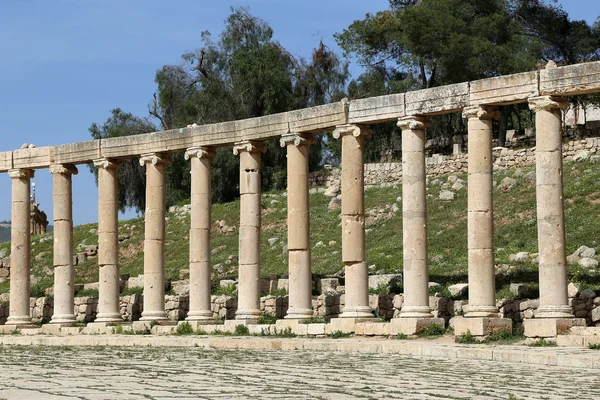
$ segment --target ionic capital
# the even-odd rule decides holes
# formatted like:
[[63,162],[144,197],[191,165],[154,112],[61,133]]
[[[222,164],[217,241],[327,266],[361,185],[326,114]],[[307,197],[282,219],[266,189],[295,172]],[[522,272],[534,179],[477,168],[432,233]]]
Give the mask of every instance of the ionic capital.
[[280,146],[283,147],[290,145],[300,146],[301,145],[308,145],[316,143],[315,137],[311,134],[293,133],[283,134],[280,140]]
[[541,111],[547,111],[555,109],[566,110],[569,106],[568,102],[566,102],[563,98],[559,97],[551,96],[539,96],[539,97],[528,98],[530,111],[531,110],[536,112]]
[[256,153],[260,152],[262,153],[266,152],[266,148],[264,146],[262,142],[256,141],[242,141],[234,144],[233,149],[233,154],[236,155],[243,151],[251,153]]
[[185,160],[189,160],[193,158],[203,159],[202,158],[210,159],[214,158],[216,154],[214,148],[210,147],[204,147],[198,146],[200,147],[193,147],[187,149],[184,155]]
[[34,170],[30,169],[13,169],[8,171],[8,174],[10,178],[15,179],[30,179],[34,177]]
[[423,130],[431,125],[429,121],[426,117],[418,116],[407,116],[399,119],[397,125],[402,131],[407,130]]
[[349,124],[345,125],[341,125],[336,127],[332,134],[335,139],[338,139],[343,136],[347,135],[351,135],[357,137],[363,136],[369,139],[372,135],[372,131],[367,127],[358,125]]
[[94,166],[98,169],[104,169],[108,170],[113,169],[117,169],[121,166],[121,161],[107,158],[103,158],[94,160],[93,161]]
[[49,167],[49,169],[51,174],[74,175],[78,174],[78,170],[76,166],[71,164],[54,164]]
[[482,105],[473,106],[465,107],[462,114],[463,118],[468,119],[495,120],[498,120],[500,117],[500,113],[497,107]]
[[140,165],[143,166],[147,164],[157,165],[158,164],[167,164],[171,162],[170,156],[168,154],[162,153],[150,153],[148,154],[142,154],[140,157]]

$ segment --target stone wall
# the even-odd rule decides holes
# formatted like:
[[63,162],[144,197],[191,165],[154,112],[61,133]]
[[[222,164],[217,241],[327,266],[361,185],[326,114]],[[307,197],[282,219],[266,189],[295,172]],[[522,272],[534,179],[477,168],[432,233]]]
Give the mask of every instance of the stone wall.
[[[504,170],[510,168],[529,166],[535,165],[535,147],[523,149],[495,148],[493,153],[494,157],[494,170]],[[449,156],[435,155],[426,159],[427,175],[431,177],[456,173],[467,173],[468,154],[464,153]],[[381,163],[365,164],[365,185],[371,186],[397,183],[402,181],[402,165],[400,161],[395,163]],[[600,137],[577,140],[571,140],[563,145],[563,156],[565,161],[576,161],[587,160],[596,161],[600,160]],[[329,166],[322,170],[310,173],[309,180],[312,186],[330,186],[341,179],[341,169]]]

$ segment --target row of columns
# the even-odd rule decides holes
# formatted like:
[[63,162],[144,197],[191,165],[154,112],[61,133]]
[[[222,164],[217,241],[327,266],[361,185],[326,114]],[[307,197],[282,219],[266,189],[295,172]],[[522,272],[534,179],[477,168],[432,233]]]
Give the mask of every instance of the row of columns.
[[[537,141],[536,156],[536,186],[539,248],[540,309],[536,317],[557,318],[573,317],[567,296],[563,199],[562,194],[562,153],[561,112],[567,104],[559,98],[545,96],[529,99],[530,108],[536,112]],[[500,116],[496,108],[484,105],[464,108],[463,115],[468,121],[468,255],[469,303],[465,318],[492,318],[498,315],[495,298],[492,156],[492,122]],[[404,302],[399,318],[429,320],[434,317],[429,306],[425,150],[425,132],[429,122],[424,116],[410,116],[399,119],[398,124],[402,131],[403,192]],[[364,207],[364,142],[372,134],[368,128],[356,125],[343,125],[334,130],[333,136],[342,141],[342,256],[346,279],[346,302],[340,318],[369,318],[373,316],[368,300],[368,272],[365,254]],[[315,141],[311,134],[290,133],[280,139],[281,147],[286,147],[288,160],[288,248],[290,285],[288,319],[304,319],[312,316],[312,279],[308,174],[308,146]],[[261,142],[245,141],[234,144],[233,153],[240,156],[240,207],[238,308],[235,319],[256,321],[260,316],[261,154],[265,149]],[[192,180],[190,242],[190,308],[187,319],[191,321],[211,320],[212,316],[210,295],[212,270],[210,256],[211,198],[211,161],[215,154],[211,147],[194,147],[186,151],[185,158],[191,161]],[[140,156],[140,164],[146,168],[146,197],[144,259],[144,309],[141,320],[158,321],[167,319],[164,306],[164,257],[167,154],[154,153]],[[99,204],[98,228],[99,302],[98,322],[119,322],[118,209],[117,174],[119,161],[101,158],[93,162],[98,170]],[[55,312],[51,323],[69,324],[75,321],[73,294],[72,177],[78,171],[73,165],[54,165],[50,167],[54,183],[54,224]],[[9,324],[26,324],[30,322],[29,299],[30,239],[29,212],[30,181],[34,170],[17,169],[9,171],[12,182],[12,210],[11,279]]]

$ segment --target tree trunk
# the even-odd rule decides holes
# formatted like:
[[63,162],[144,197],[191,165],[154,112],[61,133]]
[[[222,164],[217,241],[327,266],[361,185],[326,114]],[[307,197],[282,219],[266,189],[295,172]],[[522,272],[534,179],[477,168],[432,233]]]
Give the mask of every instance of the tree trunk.
[[508,125],[508,119],[511,113],[511,109],[510,106],[501,107],[501,114],[499,124],[499,131],[498,138],[499,146],[504,147],[506,143],[506,133]]

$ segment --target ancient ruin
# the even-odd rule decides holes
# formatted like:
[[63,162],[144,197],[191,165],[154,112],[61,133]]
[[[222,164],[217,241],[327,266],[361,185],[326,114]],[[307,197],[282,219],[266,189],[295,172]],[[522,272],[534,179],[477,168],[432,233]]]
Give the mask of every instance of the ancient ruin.
[[[147,174],[144,255],[143,310],[139,324],[150,326],[167,320],[164,278],[165,206],[165,168],[171,153],[183,152],[192,165],[190,248],[190,289],[188,321],[196,326],[212,323],[210,239],[211,214],[210,193],[211,160],[216,146],[233,146],[234,154],[240,157],[239,297],[234,321],[226,321],[225,328],[255,324],[262,314],[260,302],[261,160],[265,140],[278,140],[288,151],[288,220],[289,306],[285,319],[277,320],[277,328],[289,328],[305,335],[313,329],[382,334],[414,334],[433,324],[443,325],[446,321],[433,315],[429,297],[427,231],[425,134],[429,116],[459,112],[468,120],[468,257],[469,303],[465,316],[455,321],[455,334],[483,335],[512,327],[512,322],[496,305],[494,276],[492,120],[499,116],[495,106],[527,102],[536,115],[536,180],[539,257],[540,306],[535,318],[524,319],[526,337],[551,337],[574,326],[585,325],[585,318],[575,318],[567,291],[562,175],[562,112],[567,104],[563,97],[600,92],[600,61],[564,67],[549,65],[547,69],[410,92],[348,101],[251,119],[184,128],[127,137],[103,139],[48,147],[25,146],[21,149],[0,153],[0,172],[7,172],[12,179],[12,227],[9,316],[6,325],[12,329],[31,325],[30,290],[30,236],[36,231],[30,224],[30,183],[35,170],[49,168],[54,181],[54,313],[49,324],[65,328],[75,323],[72,204],[72,178],[80,164],[93,163],[98,170],[99,209],[98,220],[98,266],[100,270],[98,309],[94,326],[98,329],[121,320],[118,254],[117,171],[121,160],[138,156]],[[371,132],[368,125],[397,120],[402,132],[402,205],[404,252],[404,300],[397,315],[389,324],[376,321],[369,301],[367,264],[365,259],[364,196],[365,181],[364,150]],[[344,310],[325,327],[297,323],[312,316],[308,156],[314,135],[330,131],[342,146],[341,185],[342,260],[345,266],[346,289]]]

